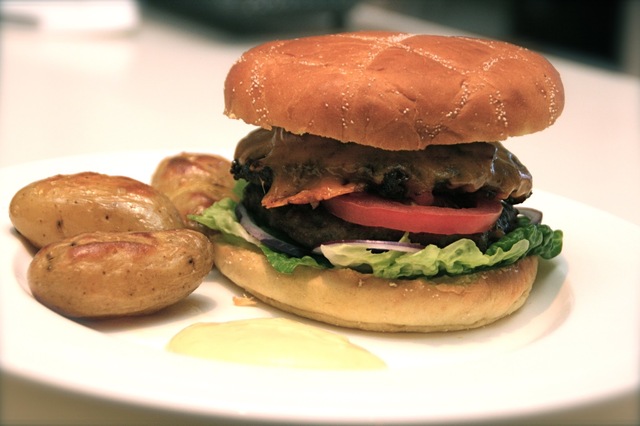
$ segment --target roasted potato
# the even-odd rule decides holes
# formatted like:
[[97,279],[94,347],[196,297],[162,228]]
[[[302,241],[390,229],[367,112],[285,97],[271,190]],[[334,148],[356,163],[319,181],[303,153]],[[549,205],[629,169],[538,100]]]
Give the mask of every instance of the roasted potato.
[[27,274],[28,283],[34,297],[47,307],[67,317],[82,318],[100,318],[149,314],[180,301],[196,289],[213,267],[213,248],[209,239],[201,233],[184,228],[174,230],[150,232],[97,232],[81,234],[46,246],[37,252],[30,265]]
[[124,232],[129,231],[151,231],[184,228],[180,214],[167,196],[149,185],[127,177],[107,175],[89,172],[75,174],[54,176],[29,184],[17,192],[11,201],[9,211],[10,218],[17,231],[38,248],[50,243],[85,232],[102,231]]
[[168,196],[180,213],[187,227],[206,233],[211,232],[206,227],[194,221],[188,219],[188,215],[199,214],[215,202],[225,197],[234,197],[232,190],[235,182],[230,173],[231,163],[226,159],[215,155],[192,153],[182,153],[175,156],[165,158],[157,167],[152,177],[151,185]]

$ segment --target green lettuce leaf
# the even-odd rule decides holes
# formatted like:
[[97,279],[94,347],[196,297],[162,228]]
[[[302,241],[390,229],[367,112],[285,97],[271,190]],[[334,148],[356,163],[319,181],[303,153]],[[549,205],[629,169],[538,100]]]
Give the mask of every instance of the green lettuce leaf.
[[280,272],[289,274],[298,266],[307,266],[319,268],[325,268],[327,265],[310,256],[305,256],[301,258],[291,257],[285,254],[273,251],[249,234],[239,222],[235,210],[238,203],[229,198],[225,198],[215,203],[204,211],[199,215],[190,215],[189,218],[211,229],[221,232],[228,241],[233,243],[234,238],[243,240],[260,248],[267,258],[269,262],[274,268]]
[[[198,216],[190,216],[190,218],[212,229],[219,231],[227,238],[239,238],[259,247],[276,270],[283,273],[291,273],[298,266],[308,266],[317,268],[346,267],[390,279],[424,277],[431,277],[445,274],[450,275],[465,274],[493,267],[509,265],[528,255],[537,255],[548,260],[556,256],[562,251],[562,231],[553,230],[546,225],[532,224],[527,217],[519,217],[517,228],[489,246],[484,254],[471,239],[461,239],[443,248],[431,245],[415,253],[408,253],[396,251],[373,252],[365,248],[347,244],[335,244],[321,246],[321,250],[328,263],[321,258],[310,256],[298,258],[273,251],[248,234],[238,222],[235,212],[236,203],[228,197],[211,206]],[[409,241],[405,236],[402,241]]]
[[224,198],[215,203],[199,215],[190,215],[189,219],[193,220],[211,229],[219,231],[226,237],[232,236],[246,241],[255,245],[261,245],[259,241],[250,235],[239,222],[235,212],[237,203],[230,198]]
[[306,266],[323,269],[331,266],[331,265],[316,258],[311,256],[305,256],[300,258],[289,256],[285,254],[274,251],[261,244],[259,246],[269,262],[277,271],[288,274],[292,273],[297,266]]
[[443,248],[439,248],[434,245],[430,245],[415,253],[405,253],[388,251],[384,253],[373,253],[365,248],[345,244],[322,246],[323,255],[335,266],[348,267],[365,272],[369,272],[376,276],[392,279],[399,278],[407,278],[423,276],[430,277],[443,274],[458,275],[472,272],[479,269],[493,266],[522,258],[529,248],[529,241],[525,240],[516,241],[507,251],[498,248],[492,255],[483,254],[473,241],[468,239],[461,239]]

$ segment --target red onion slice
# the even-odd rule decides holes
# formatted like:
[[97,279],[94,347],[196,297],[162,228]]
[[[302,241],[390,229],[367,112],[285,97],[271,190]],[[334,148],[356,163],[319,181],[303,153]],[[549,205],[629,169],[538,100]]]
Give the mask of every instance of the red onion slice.
[[542,212],[536,209],[525,207],[518,207],[517,209],[519,213],[520,214],[527,217],[531,222],[533,224],[539,224],[542,222],[542,218],[543,216]]
[[278,238],[257,225],[251,218],[244,206],[239,203],[236,208],[236,214],[239,220],[240,224],[248,233],[270,249],[279,252],[296,257],[302,257],[309,254],[308,250]]
[[369,250],[384,251],[397,251],[409,253],[414,253],[421,250],[425,247],[416,243],[407,243],[390,241],[372,240],[341,240],[339,241],[333,241],[324,243],[314,248],[312,252],[318,254],[322,254],[321,247],[341,244],[346,244],[352,246],[365,248]]

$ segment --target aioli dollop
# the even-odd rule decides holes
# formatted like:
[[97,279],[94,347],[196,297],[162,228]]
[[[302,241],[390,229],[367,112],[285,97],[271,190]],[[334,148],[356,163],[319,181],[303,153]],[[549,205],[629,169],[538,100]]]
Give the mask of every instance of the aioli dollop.
[[196,323],[187,327],[175,335],[168,344],[167,349],[173,352],[201,358],[265,366],[311,369],[338,370],[366,370],[386,368],[386,364],[379,358],[340,335],[284,318],[260,318],[217,323],[210,322]]

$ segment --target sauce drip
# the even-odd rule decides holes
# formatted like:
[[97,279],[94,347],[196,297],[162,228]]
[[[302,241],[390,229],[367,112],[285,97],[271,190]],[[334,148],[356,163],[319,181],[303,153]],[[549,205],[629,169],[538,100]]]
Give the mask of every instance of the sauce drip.
[[364,349],[350,342],[346,337],[284,318],[262,318],[216,323],[196,323],[182,330],[172,338],[167,347],[169,351],[201,358],[265,366],[311,369],[336,370],[366,370],[386,368],[385,362]]

